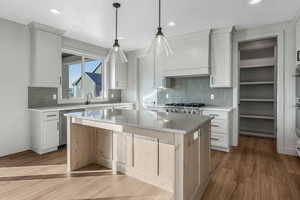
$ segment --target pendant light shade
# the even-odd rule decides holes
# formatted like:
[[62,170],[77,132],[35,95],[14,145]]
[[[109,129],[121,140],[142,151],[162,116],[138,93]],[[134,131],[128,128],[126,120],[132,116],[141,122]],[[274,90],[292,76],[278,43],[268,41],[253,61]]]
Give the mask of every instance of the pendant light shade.
[[124,52],[121,48],[118,41],[118,8],[122,5],[119,3],[113,3],[113,6],[116,10],[116,16],[115,33],[115,41],[112,48],[110,50],[108,54],[105,59],[105,62],[111,62],[115,63],[120,61],[120,62],[124,63],[127,62],[127,58]]
[[161,22],[161,0],[159,0],[159,22],[157,32],[154,39],[153,40],[149,48],[147,49],[146,54],[154,53],[155,56],[157,56],[162,53],[165,52],[163,53],[167,56],[169,56],[173,54],[173,52],[166,37],[162,31]]

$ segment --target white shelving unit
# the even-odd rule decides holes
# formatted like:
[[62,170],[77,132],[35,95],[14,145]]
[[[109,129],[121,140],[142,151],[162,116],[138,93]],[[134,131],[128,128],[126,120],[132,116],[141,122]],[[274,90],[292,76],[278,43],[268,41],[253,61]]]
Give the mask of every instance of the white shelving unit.
[[240,98],[240,101],[244,102],[242,101],[247,102],[274,102],[274,99],[263,99],[249,98]]
[[252,81],[248,82],[240,82],[240,85],[274,85],[274,81],[261,81],[253,82],[255,81]]
[[240,127],[240,134],[263,137],[276,137],[276,65],[277,61],[276,44],[276,39],[265,39],[254,41],[239,43],[240,61],[239,60],[240,68],[240,103],[239,107]]

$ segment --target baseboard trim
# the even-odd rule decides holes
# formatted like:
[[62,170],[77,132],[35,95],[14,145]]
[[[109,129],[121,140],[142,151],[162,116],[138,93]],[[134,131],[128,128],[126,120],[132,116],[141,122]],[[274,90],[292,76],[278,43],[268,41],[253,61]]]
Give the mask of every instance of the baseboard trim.
[[296,146],[293,150],[293,148],[288,148],[280,149],[282,148],[277,149],[277,151],[280,155],[281,154],[293,156],[299,156],[297,155]]

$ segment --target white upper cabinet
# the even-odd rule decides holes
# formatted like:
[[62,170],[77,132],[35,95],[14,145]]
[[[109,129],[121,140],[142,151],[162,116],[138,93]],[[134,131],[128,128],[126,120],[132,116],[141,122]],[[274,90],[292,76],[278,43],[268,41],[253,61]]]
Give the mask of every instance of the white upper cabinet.
[[44,87],[58,87],[60,83],[60,78],[61,56],[61,36],[63,33],[63,31],[59,30],[43,25],[35,23],[30,23],[31,36],[31,86]]
[[170,45],[174,52],[174,54],[170,56],[162,58],[162,72],[163,76],[167,77],[182,76],[190,76],[209,75],[209,57],[210,51],[209,53],[210,39],[210,30],[206,30],[208,31],[204,31],[175,36],[169,38]]
[[232,87],[232,32],[233,28],[231,27],[229,28],[219,29],[212,31],[211,38],[211,67],[210,86],[213,88],[221,88]]
[[110,78],[110,89],[126,89],[127,87],[127,63],[115,62],[111,61],[111,62],[108,68],[109,68]]
[[296,43],[297,51],[299,51],[300,49],[300,19],[298,19],[296,26]]

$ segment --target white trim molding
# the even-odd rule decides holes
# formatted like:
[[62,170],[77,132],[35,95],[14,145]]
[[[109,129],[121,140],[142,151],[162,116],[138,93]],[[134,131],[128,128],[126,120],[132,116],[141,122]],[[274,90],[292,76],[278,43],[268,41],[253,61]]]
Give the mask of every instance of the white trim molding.
[[291,107],[293,107],[293,103],[295,95],[295,85],[293,76],[295,59],[295,25],[293,21],[287,21],[287,22],[242,30],[235,32],[233,39],[233,105],[236,109],[234,113],[233,126],[233,139],[232,143],[234,147],[238,145],[239,127],[238,107],[239,103],[239,70],[238,66],[239,64],[238,60],[239,56],[238,46],[239,42],[260,39],[276,37],[277,39],[277,54],[278,58],[277,63],[277,138],[277,152],[283,154],[296,155],[296,149],[293,144],[293,140],[295,133],[293,133],[295,122],[295,116]]

